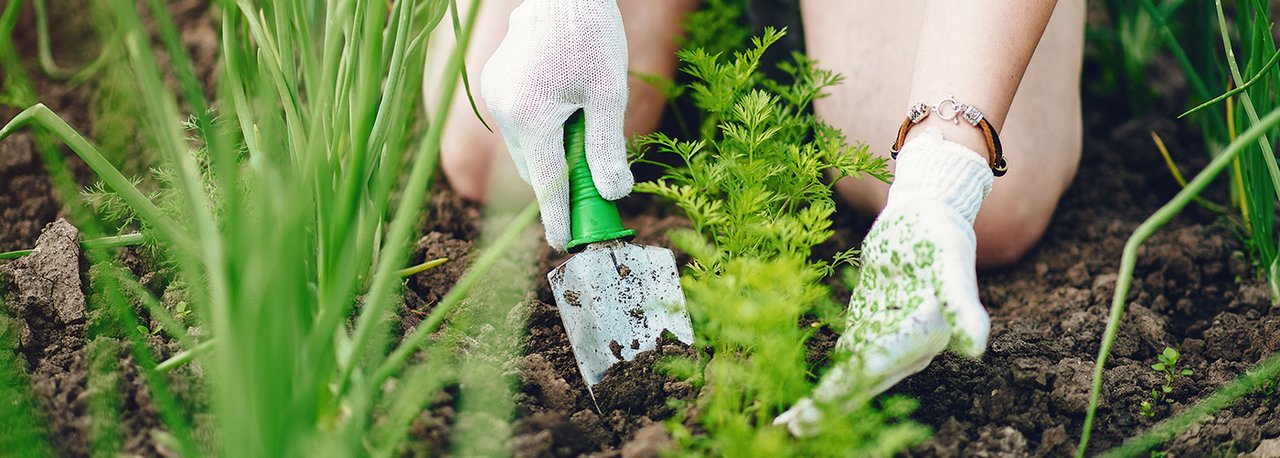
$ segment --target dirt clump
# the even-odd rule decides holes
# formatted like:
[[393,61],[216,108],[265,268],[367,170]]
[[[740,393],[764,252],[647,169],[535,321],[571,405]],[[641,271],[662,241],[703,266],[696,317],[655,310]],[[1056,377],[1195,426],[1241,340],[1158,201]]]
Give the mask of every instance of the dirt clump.
[[4,302],[6,315],[13,318],[12,325],[18,326],[18,350],[25,356],[35,393],[40,400],[50,434],[59,438],[57,446],[62,454],[82,455],[88,452],[86,411],[84,353],[86,340],[84,284],[81,275],[81,256],[78,230],[66,221],[60,219],[48,225],[39,237],[31,254],[0,267],[0,290],[10,292]]
[[660,371],[660,366],[665,359],[678,357],[692,359],[697,357],[698,352],[675,338],[659,338],[655,350],[640,353],[632,361],[619,361],[607,370],[599,383],[593,387],[597,402],[603,411],[620,410],[630,413],[659,419],[668,417],[674,413],[665,403],[667,398],[688,399],[695,395],[693,385],[689,381],[675,380]]
[[[61,205],[53,198],[52,185],[45,173],[43,165],[29,134],[20,131],[0,143],[0,210],[0,251],[29,249],[45,224],[55,218]],[[7,119],[4,110],[0,110],[0,119]]]
[[[593,388],[594,401],[586,391],[571,355],[548,355],[533,351],[523,359],[523,388],[517,396],[517,408],[523,417],[517,420],[516,435],[513,439],[514,452],[526,456],[575,456],[582,454],[602,454],[606,456],[655,456],[651,453],[666,447],[670,440],[660,422],[676,413],[667,402],[672,399],[691,400],[697,392],[689,382],[662,373],[660,363],[667,358],[697,358],[698,351],[669,336],[659,339],[654,350],[640,353],[632,361],[621,361],[612,366]],[[527,455],[522,450],[539,452]],[[562,328],[557,328],[566,342]],[[536,425],[553,426],[539,429]]]

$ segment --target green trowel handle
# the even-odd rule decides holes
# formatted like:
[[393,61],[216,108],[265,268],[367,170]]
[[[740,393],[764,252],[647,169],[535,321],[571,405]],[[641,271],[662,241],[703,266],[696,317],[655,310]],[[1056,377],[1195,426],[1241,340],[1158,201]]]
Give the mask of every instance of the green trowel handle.
[[577,252],[592,243],[634,237],[635,231],[626,229],[623,225],[619,213],[615,204],[601,197],[596,187],[586,158],[585,147],[585,120],[583,110],[577,110],[566,122],[564,128],[566,156],[569,173],[571,241],[566,245],[569,252]]

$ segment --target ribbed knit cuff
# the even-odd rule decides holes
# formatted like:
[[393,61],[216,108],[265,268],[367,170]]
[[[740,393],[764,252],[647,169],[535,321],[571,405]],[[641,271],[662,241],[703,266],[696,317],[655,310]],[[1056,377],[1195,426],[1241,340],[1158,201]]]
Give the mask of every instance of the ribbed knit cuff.
[[980,154],[962,145],[944,139],[937,128],[929,127],[920,135],[904,145],[898,156],[894,181],[890,188],[885,209],[915,202],[939,202],[954,210],[972,224],[985,197],[990,193],[994,177],[987,160]]

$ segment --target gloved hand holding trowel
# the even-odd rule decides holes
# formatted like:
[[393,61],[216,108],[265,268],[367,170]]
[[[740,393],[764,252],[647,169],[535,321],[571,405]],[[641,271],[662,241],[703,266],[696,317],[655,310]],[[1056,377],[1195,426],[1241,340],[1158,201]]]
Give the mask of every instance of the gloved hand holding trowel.
[[539,201],[548,244],[559,250],[565,250],[570,238],[570,201],[563,125],[578,109],[585,113],[585,156],[597,191],[606,200],[616,200],[630,194],[634,181],[627,161],[623,122],[628,98],[627,43],[617,5],[613,0],[525,0],[511,15],[507,36],[485,66],[481,77],[483,98],[503,137],[520,176],[531,185]]
[[[997,130],[1002,127],[1017,88],[1055,3],[984,0],[971,2],[927,2],[909,94],[914,102],[891,150],[901,153],[886,205],[864,242],[861,280],[850,302],[850,326],[839,342],[852,358],[829,371],[815,392],[778,417],[776,422],[799,436],[809,433],[823,412],[839,411],[819,406],[845,399],[852,389],[875,395],[923,368],[946,347],[973,358],[983,354],[990,325],[976,288],[974,220],[996,177],[1007,170]],[[623,123],[627,94],[627,50],[621,15],[614,0],[525,0],[511,14],[509,31],[483,70],[481,85],[484,97],[522,177],[533,187],[541,206],[548,241],[555,249],[587,249],[549,275],[584,377],[590,386],[613,360],[636,353],[602,355],[606,343],[630,349],[629,336],[648,336],[639,342],[651,349],[654,326],[688,327],[675,267],[666,250],[624,244],[627,234],[608,202],[628,194],[633,183],[624,152]],[[1055,162],[1025,171],[1011,189],[1033,188],[1049,194],[1047,215],[1075,167],[1047,153],[1032,157]],[[637,265],[661,279],[647,284],[637,279]],[[1039,200],[1019,205],[1025,216],[1045,206]],[[1010,261],[1031,246],[1012,245],[1005,255]],[[585,213],[598,223],[579,225],[579,204]],[[880,3],[856,1],[859,12]],[[626,297],[624,290],[640,291],[643,298]],[[671,328],[683,341],[692,334]],[[585,113],[585,127],[578,124],[578,111]],[[585,139],[574,135],[585,128]]]
[[690,345],[694,340],[674,258],[669,249],[628,244],[635,232],[624,228],[613,201],[628,195],[634,181],[627,161],[623,125],[627,96],[627,47],[619,11],[613,0],[527,0],[511,14],[509,33],[483,70],[482,94],[497,123],[522,178],[532,186],[539,202],[548,243],[554,248],[578,254],[547,274],[580,370],[589,390],[616,361],[633,359],[638,353],[653,349],[664,330]]

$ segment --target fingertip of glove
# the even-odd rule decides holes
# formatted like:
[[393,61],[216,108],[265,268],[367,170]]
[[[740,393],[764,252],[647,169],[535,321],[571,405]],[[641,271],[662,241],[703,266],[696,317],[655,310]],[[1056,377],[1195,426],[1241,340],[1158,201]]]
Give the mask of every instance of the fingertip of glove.
[[546,232],[546,239],[549,246],[557,252],[567,252],[567,244],[569,240],[568,234],[559,234],[559,231],[553,231],[548,228]]
[[596,177],[595,182],[598,191],[604,199],[612,201],[620,199],[629,195],[634,186],[634,176],[628,168],[622,170],[609,173]]
[[813,435],[813,426],[821,419],[821,413],[812,399],[808,398],[801,398],[790,408],[774,419],[773,426],[785,426],[793,437],[801,438]]
[[955,326],[949,346],[952,351],[970,358],[980,358],[985,352],[990,332],[990,317],[980,304],[975,304],[964,307],[954,313],[953,318],[953,326]]
[[542,220],[546,239],[548,244],[554,249],[561,252],[566,251],[566,247],[570,239],[570,222],[567,214],[568,208],[556,209],[543,203],[542,212]]

